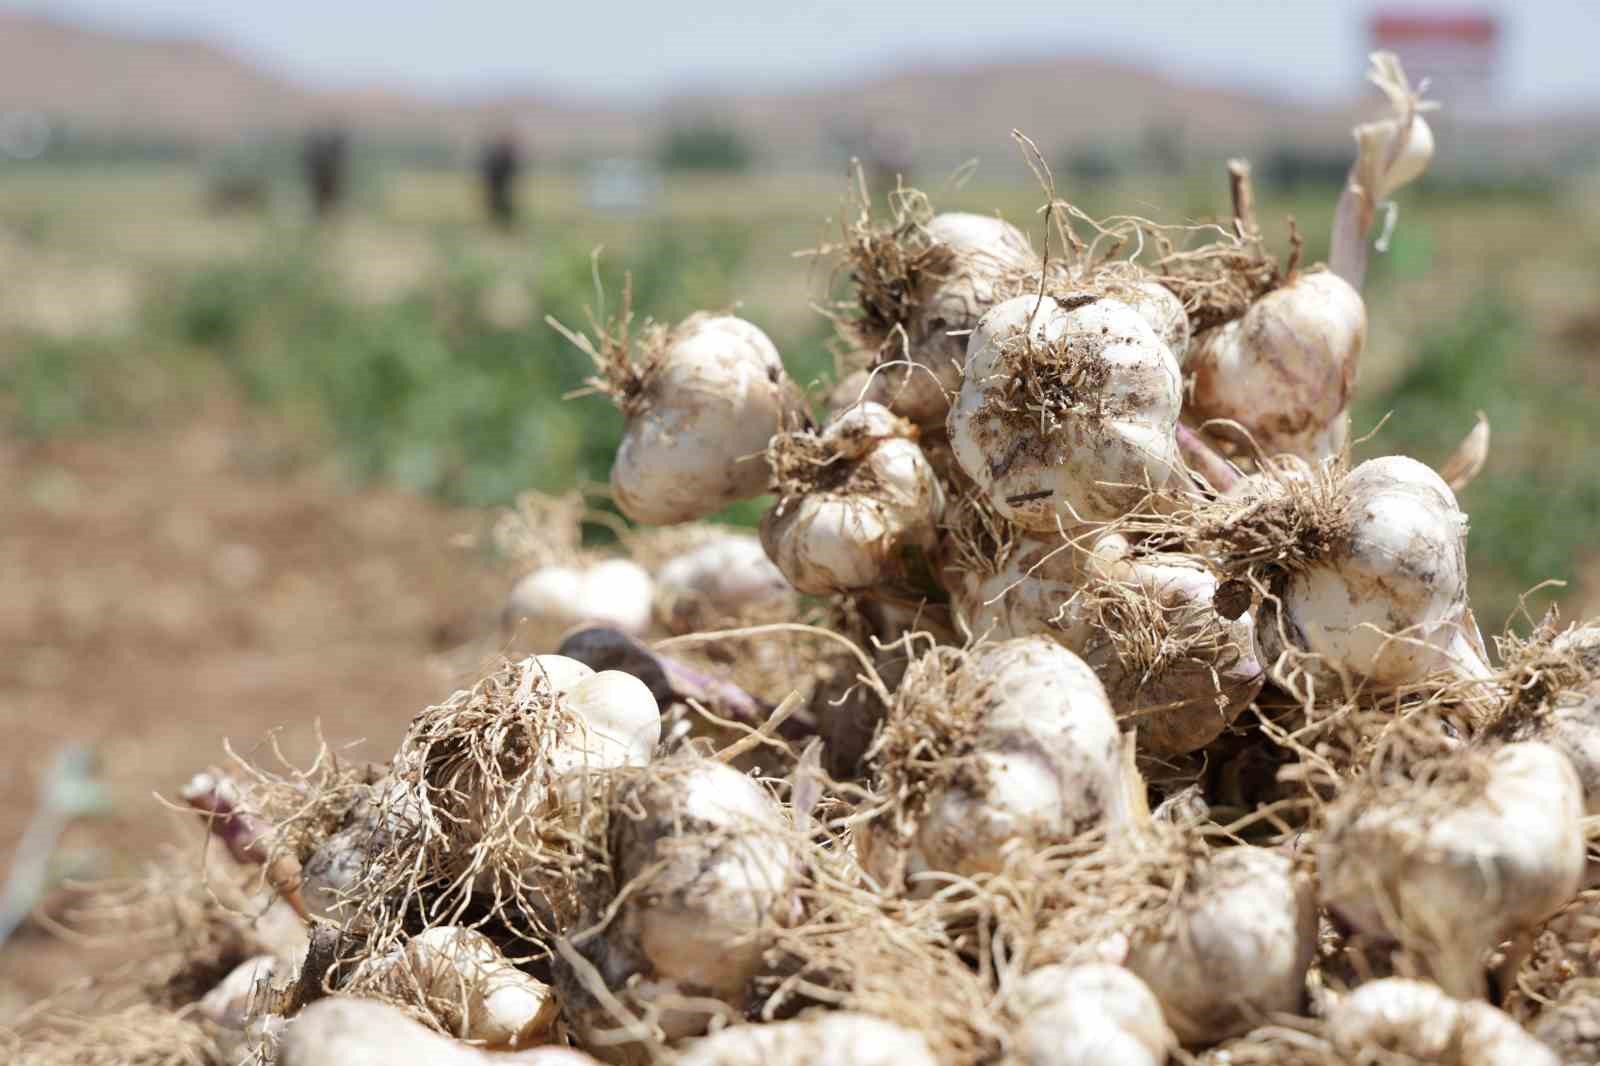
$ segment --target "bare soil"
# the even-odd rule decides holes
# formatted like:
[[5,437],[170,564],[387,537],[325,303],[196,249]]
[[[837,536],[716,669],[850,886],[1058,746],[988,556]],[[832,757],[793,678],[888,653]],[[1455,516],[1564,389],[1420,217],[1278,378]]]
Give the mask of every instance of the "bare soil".
[[[496,650],[494,620],[507,577],[503,568],[461,544],[483,526],[484,515],[447,509],[397,491],[353,488],[331,469],[274,469],[271,445],[233,410],[219,407],[180,429],[24,444],[0,438],[0,724],[0,870],[9,871],[12,854],[36,808],[38,787],[56,753],[71,743],[92,744],[110,800],[108,811],[76,823],[54,855],[57,875],[93,878],[132,874],[165,843],[187,841],[198,861],[202,836],[198,822],[161,806],[194,771],[223,762],[225,738],[240,752],[270,759],[269,730],[293,760],[313,752],[319,727],[329,745],[352,758],[386,759],[411,716],[459,686]],[[15,1008],[92,966],[90,956],[52,936],[35,920],[0,948],[0,1021]]]

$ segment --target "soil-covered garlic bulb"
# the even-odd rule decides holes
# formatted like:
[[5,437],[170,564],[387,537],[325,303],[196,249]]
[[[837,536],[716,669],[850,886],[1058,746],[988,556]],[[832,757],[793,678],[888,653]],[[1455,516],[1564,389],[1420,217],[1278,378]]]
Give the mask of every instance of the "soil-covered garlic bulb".
[[1211,569],[1195,558],[1178,553],[1135,554],[1123,538],[1112,535],[1098,543],[1091,561],[1096,576],[1086,584],[1081,601],[1091,624],[1080,653],[1101,680],[1124,726],[1135,728],[1141,749],[1159,755],[1176,755],[1200,749],[1215,740],[1258,694],[1266,676],[1256,652],[1254,617],[1243,605],[1235,608],[1218,602],[1219,582]]
[[1081,649],[1091,634],[1085,603],[1079,595],[1091,570],[1087,553],[1066,540],[1020,536],[995,563],[993,572],[962,571],[950,595],[966,632],[976,639],[997,641],[1033,635],[1051,636],[1071,650]]
[[704,518],[737,501],[764,493],[771,477],[764,455],[768,440],[804,411],[800,392],[788,378],[777,350],[761,329],[737,317],[700,314],[687,319],[661,338],[659,348],[646,356],[642,366],[625,364],[610,387],[627,417],[627,425],[612,466],[610,482],[618,506],[631,520],[661,526]]
[[1137,728],[1140,747],[1157,754],[1178,754],[1199,749],[1214,740],[1260,691],[1265,675],[1256,653],[1254,618],[1246,609],[1229,618],[1218,609],[1216,576],[1199,560],[1177,553],[1135,553],[1127,538],[1108,533],[1083,546],[1068,542],[1020,537],[993,575],[965,574],[953,597],[966,627],[974,636],[997,640],[1030,635],[1048,635],[1084,658],[1100,679],[1124,725]]
[[1484,1002],[1456,1000],[1435,984],[1404,978],[1386,978],[1365,983],[1344,997],[1331,1010],[1327,1020],[1327,1036],[1334,1050],[1349,1062],[1381,1062],[1398,1055],[1412,1061],[1451,1066],[1559,1066],[1561,1060],[1546,1046],[1501,1011]]
[[761,539],[768,555],[797,590],[820,595],[872,587],[901,574],[908,552],[932,548],[945,499],[939,481],[916,443],[914,427],[878,404],[866,403],[842,413],[820,433],[777,436],[772,447],[781,497],[761,523]]
[[[938,650],[911,665],[870,755],[878,791],[897,803],[895,810],[860,828],[856,841],[866,867],[885,884],[933,871],[963,875],[1000,871],[1011,849],[1067,840],[1095,829],[1114,829],[1128,820],[1130,788],[1115,720],[1099,680],[1078,657],[1048,638],[1030,637],[977,648],[960,663]],[[937,890],[940,880],[934,876],[912,884],[917,890]]]
[[[1407,457],[1391,456],[1366,461],[1347,474],[1338,487],[1337,512],[1327,519],[1326,546],[1320,557],[1290,575],[1257,626],[1264,658],[1280,680],[1299,669],[1324,677],[1350,676],[1393,688],[1444,671],[1479,680],[1490,676],[1468,603],[1465,544],[1467,521],[1448,486],[1429,467]],[[1280,662],[1285,650],[1311,653],[1312,659],[1292,654]]]
[[705,543],[672,557],[659,567],[656,576],[656,599],[674,614],[705,614],[715,617],[732,615],[747,607],[779,600],[792,594],[793,588],[769,559],[757,536],[730,532],[718,535]]
[[1337,454],[1348,436],[1346,412],[1366,334],[1366,311],[1359,292],[1332,272],[1320,271],[1301,274],[1253,302],[1242,317],[1205,331],[1195,338],[1186,369],[1194,378],[1186,409],[1197,420],[1231,420],[1248,431],[1259,449],[1270,456],[1287,452],[1315,460]]
[[[763,931],[789,899],[796,873],[799,843],[782,809],[756,781],[719,762],[696,757],[658,763],[649,770],[621,779],[610,802],[609,859],[614,880],[624,896],[600,932],[580,946],[613,990],[650,1015],[669,1040],[703,1031],[711,1015],[693,1000],[718,1000],[734,1009],[743,1008],[748,984],[767,946]],[[586,1041],[618,1024],[601,1004],[596,1003],[577,981],[573,1014]]]
[[910,314],[901,331],[891,329],[881,341],[868,397],[920,424],[942,422],[959,387],[967,349],[967,334],[997,301],[1006,297],[1042,266],[1023,232],[999,218],[965,213],[947,213],[934,216],[914,237],[923,248],[924,265],[909,299]]
[[1164,1019],[1161,1005],[1141,979],[1122,967],[1106,964],[1086,964],[1077,966],[1053,965],[1033,970],[1020,981],[1012,993],[1008,1009],[1018,1021],[1013,1052],[1020,1066],[1163,1066],[1177,1046],[1176,1038]]
[[1167,1021],[1184,1045],[1212,1043],[1248,1031],[1257,1020],[1272,1012],[1299,1012],[1305,995],[1305,979],[1317,946],[1316,899],[1311,880],[1295,872],[1291,859],[1281,852],[1248,846],[1221,849],[1196,864],[1163,929],[1132,944],[1126,964],[1157,996]]
[[961,393],[947,420],[950,438],[961,468],[988,494],[995,509],[1017,525],[1037,533],[1052,533],[1088,522],[1113,520],[1137,508],[1152,492],[1164,489],[1183,468],[1175,437],[1182,385],[1175,356],[1138,312],[1110,298],[1075,297],[1062,304],[1048,297],[1024,296],[1004,302],[985,315],[971,337]]
[[680,1066],[799,1066],[937,1066],[938,1061],[920,1034],[871,1015],[839,1010],[790,1021],[733,1026],[713,1035],[689,1042],[675,1061]]
[[1560,691],[1549,698],[1548,703],[1517,735],[1516,739],[1542,741],[1564,754],[1576,770],[1585,798],[1586,814],[1600,814],[1600,682],[1591,682],[1581,688]]
[[350,979],[351,985],[368,994],[379,993],[427,1012],[444,1031],[489,1048],[512,1049],[544,1042],[560,1010],[551,988],[510,963],[489,938],[478,931],[456,926],[437,926],[418,933],[399,949],[364,961]]
[[529,639],[539,648],[555,648],[564,632],[585,623],[609,626],[634,635],[646,633],[650,625],[656,586],[646,569],[628,559],[615,558],[588,565],[546,565],[527,574],[512,587],[503,612],[504,625],[528,631]]
[[1464,751],[1417,780],[1378,782],[1348,790],[1330,810],[1316,848],[1322,902],[1342,921],[1369,936],[1388,939],[1417,954],[1447,991],[1464,996],[1481,994],[1484,953],[1507,937],[1532,927],[1572,898],[1579,889],[1586,859],[1583,792],[1568,758],[1545,743],[1512,743],[1491,752]]

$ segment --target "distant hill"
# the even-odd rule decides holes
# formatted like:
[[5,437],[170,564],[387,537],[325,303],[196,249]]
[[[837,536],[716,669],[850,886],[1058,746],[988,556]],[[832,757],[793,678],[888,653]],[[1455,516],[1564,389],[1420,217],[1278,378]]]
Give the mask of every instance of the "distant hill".
[[[1266,143],[1333,152],[1347,152],[1354,109],[1296,105],[1266,95],[1181,83],[1136,66],[1090,57],[1011,59],[967,66],[928,66],[825,87],[734,96],[675,95],[654,108],[627,109],[533,92],[509,92],[464,102],[383,86],[361,91],[317,91],[276,76],[223,47],[202,40],[131,35],[83,26],[44,16],[0,10],[0,110],[31,108],[80,130],[124,136],[147,134],[200,145],[223,145],[251,134],[302,130],[312,123],[341,120],[367,136],[414,139],[465,145],[495,128],[518,128],[544,157],[647,151],[667,120],[709,117],[736,125],[770,160],[811,163],[839,154],[841,143],[868,130],[890,133],[905,151],[923,159],[947,160],[1012,151],[1008,131],[1021,127],[1051,155],[1073,145],[1093,144],[1121,150],[1159,138],[1206,155],[1255,150]],[[1568,119],[1563,136],[1593,134],[1595,122]]]

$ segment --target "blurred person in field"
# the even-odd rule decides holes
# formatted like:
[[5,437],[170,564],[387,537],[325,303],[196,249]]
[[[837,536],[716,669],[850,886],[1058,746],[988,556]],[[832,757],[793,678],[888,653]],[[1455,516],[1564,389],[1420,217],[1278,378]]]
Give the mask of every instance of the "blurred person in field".
[[522,151],[514,136],[508,133],[502,133],[490,138],[483,150],[480,161],[480,172],[486,197],[486,205],[491,221],[500,227],[511,227],[516,221],[515,183],[523,167]]
[[302,166],[314,213],[318,219],[325,218],[342,203],[346,192],[349,148],[349,134],[341,127],[326,127],[312,130],[306,137],[302,152]]

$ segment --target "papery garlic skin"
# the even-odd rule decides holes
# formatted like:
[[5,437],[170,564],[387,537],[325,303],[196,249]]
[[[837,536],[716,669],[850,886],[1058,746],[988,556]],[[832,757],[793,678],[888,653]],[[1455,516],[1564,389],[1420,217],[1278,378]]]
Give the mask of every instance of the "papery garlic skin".
[[1275,665],[1287,647],[1321,657],[1322,662],[1283,664],[1320,670],[1324,676],[1337,677],[1339,671],[1386,686],[1399,686],[1445,670],[1476,679],[1490,676],[1468,605],[1465,542],[1467,522],[1448,486],[1427,466],[1406,457],[1392,456],[1365,461],[1344,477],[1339,489],[1346,537],[1323,558],[1290,575],[1274,607],[1276,614],[1258,627],[1264,661]]
[[[1124,516],[1171,483],[1183,468],[1174,434],[1182,395],[1177,360],[1140,314],[1125,304],[1102,298],[1067,308],[1049,297],[1023,296],[1001,303],[984,316],[971,336],[961,392],[946,422],[960,468],[988,495],[997,512],[1028,531],[1046,534]],[[1029,360],[1052,397],[1052,413],[1044,415],[1029,409],[1029,396],[1014,391],[1017,360]]]
[[1377,208],[1402,187],[1422,175],[1434,155],[1434,137],[1422,114],[1436,107],[1411,86],[1396,55],[1378,51],[1370,56],[1372,66],[1367,77],[1387,96],[1393,112],[1389,118],[1356,126],[1353,131],[1359,153],[1347,176],[1335,211],[1328,260],[1331,269],[1359,289],[1363,282],[1367,260],[1367,236],[1376,217]]
[[1133,943],[1126,964],[1155,994],[1172,1029],[1185,1045],[1212,1043],[1248,1031],[1259,1018],[1274,1012],[1299,1013],[1305,996],[1305,979],[1317,947],[1316,895],[1311,880],[1294,872],[1292,860],[1282,852],[1239,845],[1217,851],[1190,873],[1194,881],[1179,904],[1176,918],[1158,936]]
[[[1049,636],[1084,658],[1102,682],[1125,727],[1136,727],[1141,748],[1159,754],[1177,754],[1198,749],[1213,741],[1259,692],[1266,676],[1257,655],[1253,616],[1247,611],[1230,620],[1218,615],[1214,602],[1219,581],[1201,561],[1176,553],[1135,554],[1129,541],[1119,534],[1104,534],[1083,547],[1067,542],[1021,538],[998,573],[985,577],[966,573],[952,597],[968,633],[993,640],[1034,635]],[[1148,603],[1139,620],[1151,630],[1143,636],[1155,645],[1141,653],[1122,640],[1133,619],[1096,617],[1095,599],[1107,595],[1108,583],[1115,583],[1128,604]],[[1197,634],[1192,650],[1180,657],[1161,659],[1160,649]]]
[[[1115,830],[1130,818],[1129,789],[1116,722],[1100,682],[1079,657],[1047,638],[1032,637],[981,647],[965,662],[960,698],[973,700],[971,711],[978,724],[966,762],[968,771],[930,789],[909,840],[898,841],[889,827],[864,824],[855,837],[865,865],[881,882],[894,883],[899,870],[909,877],[930,871],[967,875],[1000,871],[1012,849],[1071,839],[1084,832],[1099,829]],[[916,892],[937,891],[939,879],[926,877],[912,886]]]
[[771,476],[763,454],[770,438],[804,410],[800,394],[788,377],[776,348],[758,327],[734,316],[697,315],[674,329],[628,421],[611,469],[611,486],[619,508],[633,521],[661,526],[708,517],[731,503],[763,493]]
[[975,638],[996,641],[1035,635],[1052,636],[1068,649],[1082,649],[1092,631],[1078,594],[1087,579],[1085,553],[1066,541],[1021,537],[995,574],[963,573],[951,596],[967,632]]
[[1282,497],[1291,491],[1309,489],[1316,484],[1316,473],[1311,463],[1298,456],[1286,453],[1260,460],[1256,470],[1243,476],[1221,493],[1222,498],[1242,502],[1253,502]]
[[915,298],[915,315],[905,325],[905,337],[891,333],[878,357],[867,398],[919,424],[942,423],[959,388],[967,349],[967,334],[1006,289],[1006,279],[1040,270],[1041,264],[1022,231],[998,218],[968,213],[946,213],[935,216],[925,227],[926,238],[945,249],[939,258],[948,258],[948,265],[924,279]]
[[1434,984],[1395,976],[1365,983],[1340,999],[1327,1018],[1328,1038],[1335,1052],[1351,1061],[1385,1061],[1374,1057],[1382,1054],[1407,1056],[1410,1060],[1452,1066],[1560,1066],[1559,1057],[1506,1014],[1484,1002],[1456,1000]]
[[676,1061],[678,1066],[745,1066],[756,1063],[768,1066],[935,1066],[939,1063],[921,1034],[868,1014],[839,1011],[819,1014],[797,1020],[733,1026],[685,1045]]
[[1111,294],[1113,298],[1128,305],[1142,317],[1156,335],[1165,343],[1181,368],[1187,368],[1193,339],[1188,314],[1182,302],[1173,292],[1155,280],[1142,280],[1131,284],[1114,286]]
[[799,493],[785,495],[763,519],[760,537],[769,557],[793,586],[802,592],[824,595],[875,586],[894,576],[905,550],[931,548],[937,535],[936,524],[944,508],[944,494],[937,477],[912,438],[912,427],[880,405],[870,402],[843,412],[819,434],[822,447],[834,457],[828,464],[829,478]]
[[1185,370],[1194,378],[1186,410],[1198,420],[1230,420],[1245,428],[1260,451],[1268,455],[1288,453],[1314,460],[1337,454],[1347,438],[1347,410],[1367,332],[1366,308],[1359,292],[1332,272],[1318,271],[1295,276],[1285,285],[1254,300],[1242,317],[1202,332],[1195,339]]
[[1010,999],[1009,1010],[1018,1020],[1014,1053],[1020,1066],[1162,1066],[1177,1047],[1177,1039],[1166,1023],[1159,1000],[1137,976],[1122,967],[1108,964],[1050,965],[1032,971],[1019,981]]
[[1353,794],[1332,806],[1316,849],[1322,903],[1345,923],[1366,934],[1425,946],[1439,972],[1432,975],[1447,991],[1464,996],[1478,995],[1483,981],[1482,957],[1490,948],[1517,932],[1532,927],[1574,897],[1580,888],[1586,859],[1583,792],[1575,771],[1566,756],[1544,743],[1512,743],[1488,753],[1462,753],[1463,767],[1474,761],[1484,783],[1474,798],[1461,797],[1444,806],[1428,802],[1431,785],[1399,781],[1372,794]]

